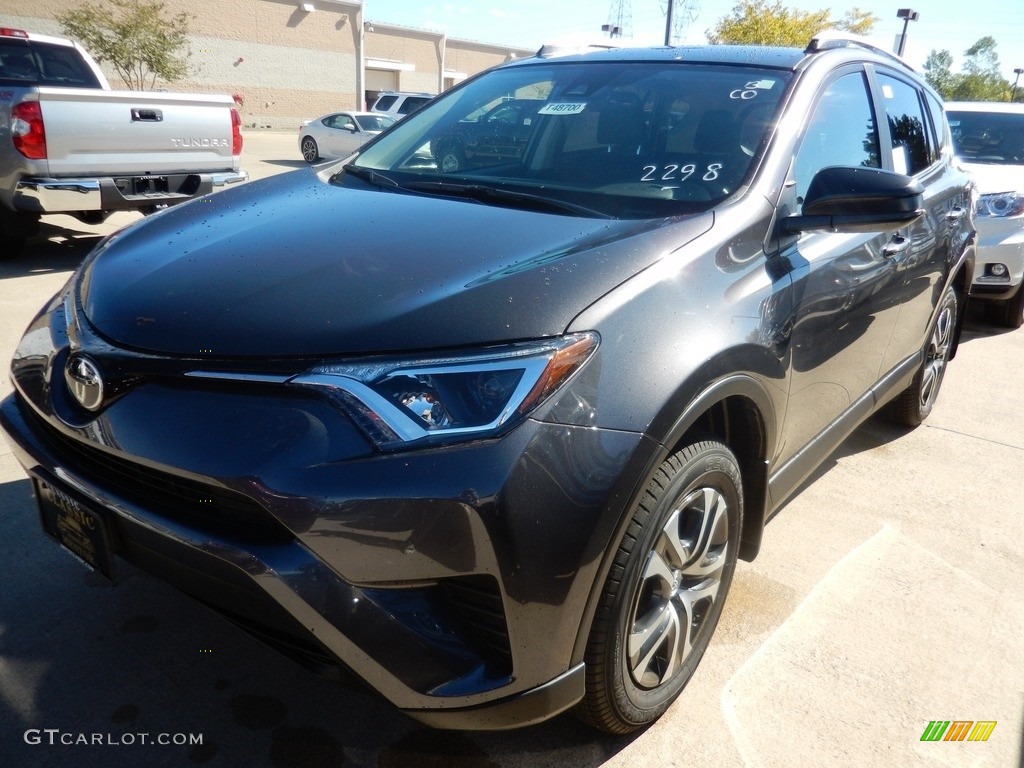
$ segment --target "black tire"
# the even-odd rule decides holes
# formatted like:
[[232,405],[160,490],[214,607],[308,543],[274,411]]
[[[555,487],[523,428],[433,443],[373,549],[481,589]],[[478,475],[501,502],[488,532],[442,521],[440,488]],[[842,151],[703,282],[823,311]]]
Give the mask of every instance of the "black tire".
[[1024,282],[1018,288],[1016,293],[1012,298],[1005,301],[1000,308],[1001,312],[996,318],[999,325],[1014,329],[1020,328],[1024,323]]
[[300,148],[304,161],[310,164],[316,163],[320,158],[317,142],[312,137],[307,136],[302,139]]
[[0,261],[11,260],[19,256],[24,250],[26,242],[26,238],[22,237],[16,237],[2,236],[0,239]]
[[460,171],[464,169],[466,164],[466,158],[462,149],[457,144],[449,143],[445,143],[441,148],[436,158],[438,170],[444,173],[451,173]]
[[910,427],[919,426],[931,412],[936,400],[954,347],[959,299],[957,293],[953,288],[948,288],[942,299],[924,350],[924,360],[907,389],[900,393],[887,407],[887,415],[892,422]]
[[38,234],[40,223],[40,214],[17,212],[0,205],[0,261],[12,259],[22,254],[28,238]]
[[666,460],[649,480],[618,547],[611,570],[604,585],[586,651],[586,695],[575,710],[579,718],[608,733],[623,734],[645,726],[657,719],[677,698],[698,665],[717,625],[734,572],[743,517],[741,475],[734,454],[724,445],[710,440],[690,444]]

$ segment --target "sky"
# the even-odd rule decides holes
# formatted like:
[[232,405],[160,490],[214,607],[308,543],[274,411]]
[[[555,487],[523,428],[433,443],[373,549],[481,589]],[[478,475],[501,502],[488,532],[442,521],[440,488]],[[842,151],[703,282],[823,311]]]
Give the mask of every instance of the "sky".
[[[600,27],[609,22],[613,8],[624,7],[623,27],[632,27],[633,42],[618,40],[619,44],[663,44],[665,32],[665,0],[418,0],[364,0],[364,19],[446,32],[449,37],[534,49],[549,43],[586,43],[609,42]],[[1004,75],[1012,82],[1014,68],[1024,68],[1024,3],[1019,0],[978,0],[974,3],[963,0],[852,0],[848,4],[831,0],[781,0],[784,7],[817,10],[831,7],[838,18],[854,6],[874,13],[880,19],[869,39],[890,51],[904,24],[896,15],[899,8],[909,7],[921,14],[918,20],[909,24],[904,57],[920,69],[931,50],[947,50],[955,56],[954,72],[959,70],[963,52],[982,36],[991,35],[997,42],[996,50]],[[706,43],[705,32],[734,8],[734,0],[676,0],[676,15],[685,4],[697,10],[683,43],[695,44]]]

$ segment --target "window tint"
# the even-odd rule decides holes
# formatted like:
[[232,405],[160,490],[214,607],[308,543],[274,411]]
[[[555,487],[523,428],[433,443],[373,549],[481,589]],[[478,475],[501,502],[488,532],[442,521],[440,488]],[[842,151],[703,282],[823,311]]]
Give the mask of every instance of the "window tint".
[[381,96],[378,100],[374,107],[375,110],[385,111],[391,108],[397,99],[397,96]]
[[88,68],[75,49],[67,46],[17,40],[0,41],[0,81],[10,84],[23,85],[52,85],[56,86],[96,88],[100,85],[93,72]]
[[407,97],[402,105],[398,109],[398,114],[406,115],[420,108],[430,100],[430,97]]
[[1024,165],[1024,113],[998,112],[950,111],[948,115],[956,154],[963,160],[973,163],[983,163]]
[[881,167],[877,129],[863,73],[852,73],[838,78],[827,87],[809,119],[805,134],[795,160],[794,171],[797,193],[801,202],[813,176],[822,168],[832,166]]
[[891,138],[893,169],[899,173],[914,175],[926,169],[936,158],[934,143],[927,123],[924,117],[918,90],[906,82],[880,73],[879,79]]

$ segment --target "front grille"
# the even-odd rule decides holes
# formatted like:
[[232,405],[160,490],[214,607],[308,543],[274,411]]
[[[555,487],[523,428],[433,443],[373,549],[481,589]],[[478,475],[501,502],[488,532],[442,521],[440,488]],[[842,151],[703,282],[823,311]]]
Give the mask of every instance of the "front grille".
[[242,543],[284,543],[293,539],[291,533],[259,503],[241,493],[151,468],[126,458],[114,455],[93,445],[62,434],[27,407],[22,412],[29,414],[36,428],[34,432],[54,454],[60,465],[103,490],[153,513],[204,532]]
[[512,659],[507,625],[501,595],[496,581],[493,577],[482,575],[443,579],[440,584],[450,602],[467,622],[487,650],[492,663],[496,664],[498,673],[508,675],[512,670]]

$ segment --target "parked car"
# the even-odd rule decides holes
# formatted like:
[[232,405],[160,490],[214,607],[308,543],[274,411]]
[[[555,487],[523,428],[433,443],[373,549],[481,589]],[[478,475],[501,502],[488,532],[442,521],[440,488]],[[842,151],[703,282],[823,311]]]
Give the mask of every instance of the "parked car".
[[980,195],[976,212],[978,244],[972,295],[987,302],[991,319],[1007,327],[1018,328],[1024,324],[1024,190],[1024,104],[974,102],[948,102],[946,106],[956,154],[975,179]]
[[395,119],[387,115],[361,112],[339,112],[324,115],[303,124],[299,131],[299,148],[304,160],[311,164],[322,160],[347,157],[372,138],[395,123]]
[[420,92],[383,91],[378,96],[371,108],[371,111],[384,113],[390,115],[399,120],[424,106],[435,97],[430,93]]
[[[974,260],[970,180],[954,163],[949,130],[936,92],[896,57],[858,41],[820,36],[805,49],[726,46],[616,50],[518,61],[469,79],[379,136],[343,167],[317,174],[306,168],[234,189],[129,226],[101,243],[29,327],[10,368],[15,392],[0,404],[0,424],[34,484],[44,530],[100,573],[115,579],[120,557],[152,571],[319,670],[352,672],[407,714],[433,727],[499,729],[539,722],[571,708],[596,727],[620,734],[650,724],[679,696],[710,643],[739,560],[757,556],[765,523],[860,423],[877,411],[910,426],[930,415],[958,341]],[[449,173],[430,158],[430,143],[505,95],[542,100],[521,154]]]
[[207,196],[216,189],[247,180],[248,174],[239,167],[243,141],[240,118],[231,96],[112,90],[98,65],[81,46],[70,40],[0,26],[0,259],[13,257],[22,251],[27,238],[37,233],[42,214],[67,213],[89,223],[99,223],[115,210],[148,211]]
[[431,152],[440,170],[448,173],[460,170],[470,166],[491,165],[499,161],[511,161],[520,158],[532,133],[532,124],[538,110],[545,104],[544,100],[534,99],[509,99],[502,97],[496,104],[469,116],[431,142]]

